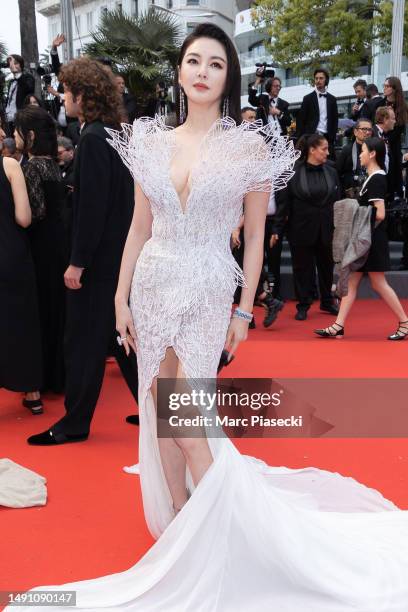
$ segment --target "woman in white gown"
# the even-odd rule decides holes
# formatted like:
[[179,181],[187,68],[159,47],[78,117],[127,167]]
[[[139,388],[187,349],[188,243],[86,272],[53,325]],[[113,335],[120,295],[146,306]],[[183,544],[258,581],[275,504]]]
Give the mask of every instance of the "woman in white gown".
[[224,344],[233,352],[247,334],[248,320],[230,315],[235,284],[244,281],[229,251],[229,238],[240,217],[244,197],[246,244],[244,267],[246,282],[239,305],[242,312],[251,312],[262,259],[263,230],[270,188],[280,188],[290,177],[295,156],[292,145],[267,128],[247,123],[235,125],[239,109],[240,79],[238,58],[230,40],[218,27],[203,23],[187,38],[181,49],[178,74],[187,115],[185,123],[172,131],[159,119],[140,119],[122,133],[111,132],[112,140],[136,180],[136,209],[124,253],[116,301],[118,330],[127,351],[133,346],[137,351],[140,381],[140,475],[146,521],[157,542],[137,564],[123,573],[47,589],[76,590],[76,608],[84,610],[104,609],[155,612],[408,612],[408,512],[401,511],[379,494],[349,478],[312,468],[300,470],[270,467],[256,459],[241,455],[228,438],[157,439],[155,398],[157,377],[214,378]]

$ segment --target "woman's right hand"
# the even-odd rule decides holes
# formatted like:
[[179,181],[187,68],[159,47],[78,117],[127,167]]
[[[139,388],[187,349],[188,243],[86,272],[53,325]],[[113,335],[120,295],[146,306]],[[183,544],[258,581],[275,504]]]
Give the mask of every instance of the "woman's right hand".
[[122,344],[128,356],[130,352],[130,346],[136,353],[136,332],[134,327],[132,315],[128,304],[124,301],[115,301],[116,321],[116,328],[122,340]]

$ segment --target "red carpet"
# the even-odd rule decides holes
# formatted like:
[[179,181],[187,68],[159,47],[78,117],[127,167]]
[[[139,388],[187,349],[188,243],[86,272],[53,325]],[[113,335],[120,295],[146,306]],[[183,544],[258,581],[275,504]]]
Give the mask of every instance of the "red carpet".
[[[19,395],[0,390],[0,456],[9,458],[44,475],[48,482],[48,503],[45,507],[19,510],[0,508],[0,591],[23,590],[42,584],[48,585],[94,577],[127,569],[137,561],[153,542],[144,523],[138,477],[124,474],[122,466],[137,462],[137,428],[124,423],[124,417],[134,411],[134,403],[115,365],[109,363],[102,393],[93,424],[92,435],[87,442],[51,448],[31,447],[24,442],[27,436],[44,430],[63,414],[62,398],[46,398],[44,415],[33,416],[21,406]],[[326,326],[333,319],[313,308],[306,322],[293,321],[294,305],[288,303],[276,323],[267,331],[261,325],[263,311],[257,308],[258,328],[250,333],[248,341],[240,347],[235,360],[225,371],[228,376],[257,377],[406,377],[408,373],[408,341],[397,343],[387,342],[384,338],[396,328],[394,318],[383,303],[375,300],[356,303],[347,326],[345,339],[338,341],[313,338],[313,328]],[[313,465],[353,476],[369,486],[377,488],[401,507],[408,508],[408,441],[404,439],[339,439],[281,440],[239,440],[237,444],[242,452],[258,456],[271,464],[298,467]]]

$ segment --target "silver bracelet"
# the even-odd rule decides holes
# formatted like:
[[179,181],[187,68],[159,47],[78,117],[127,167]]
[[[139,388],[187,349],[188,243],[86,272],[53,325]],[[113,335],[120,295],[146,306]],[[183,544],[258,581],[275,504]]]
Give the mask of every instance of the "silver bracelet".
[[251,322],[253,318],[253,314],[249,313],[238,308],[236,308],[232,316],[234,318],[239,318],[243,319],[248,322]]

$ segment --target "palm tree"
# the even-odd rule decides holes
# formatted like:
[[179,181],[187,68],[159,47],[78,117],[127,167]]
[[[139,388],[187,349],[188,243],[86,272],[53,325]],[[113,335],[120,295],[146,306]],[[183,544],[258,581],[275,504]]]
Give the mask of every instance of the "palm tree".
[[18,0],[20,20],[21,50],[21,54],[27,66],[27,67],[32,63],[38,64],[38,47],[36,21],[35,8],[35,0]]
[[158,80],[163,80],[168,82],[172,80],[180,43],[181,31],[176,18],[167,13],[151,9],[138,18],[126,15],[120,10],[106,12],[97,30],[92,33],[93,42],[85,46],[85,53],[93,57],[103,57],[109,59],[126,79],[130,90],[140,99],[145,99],[151,95]]

